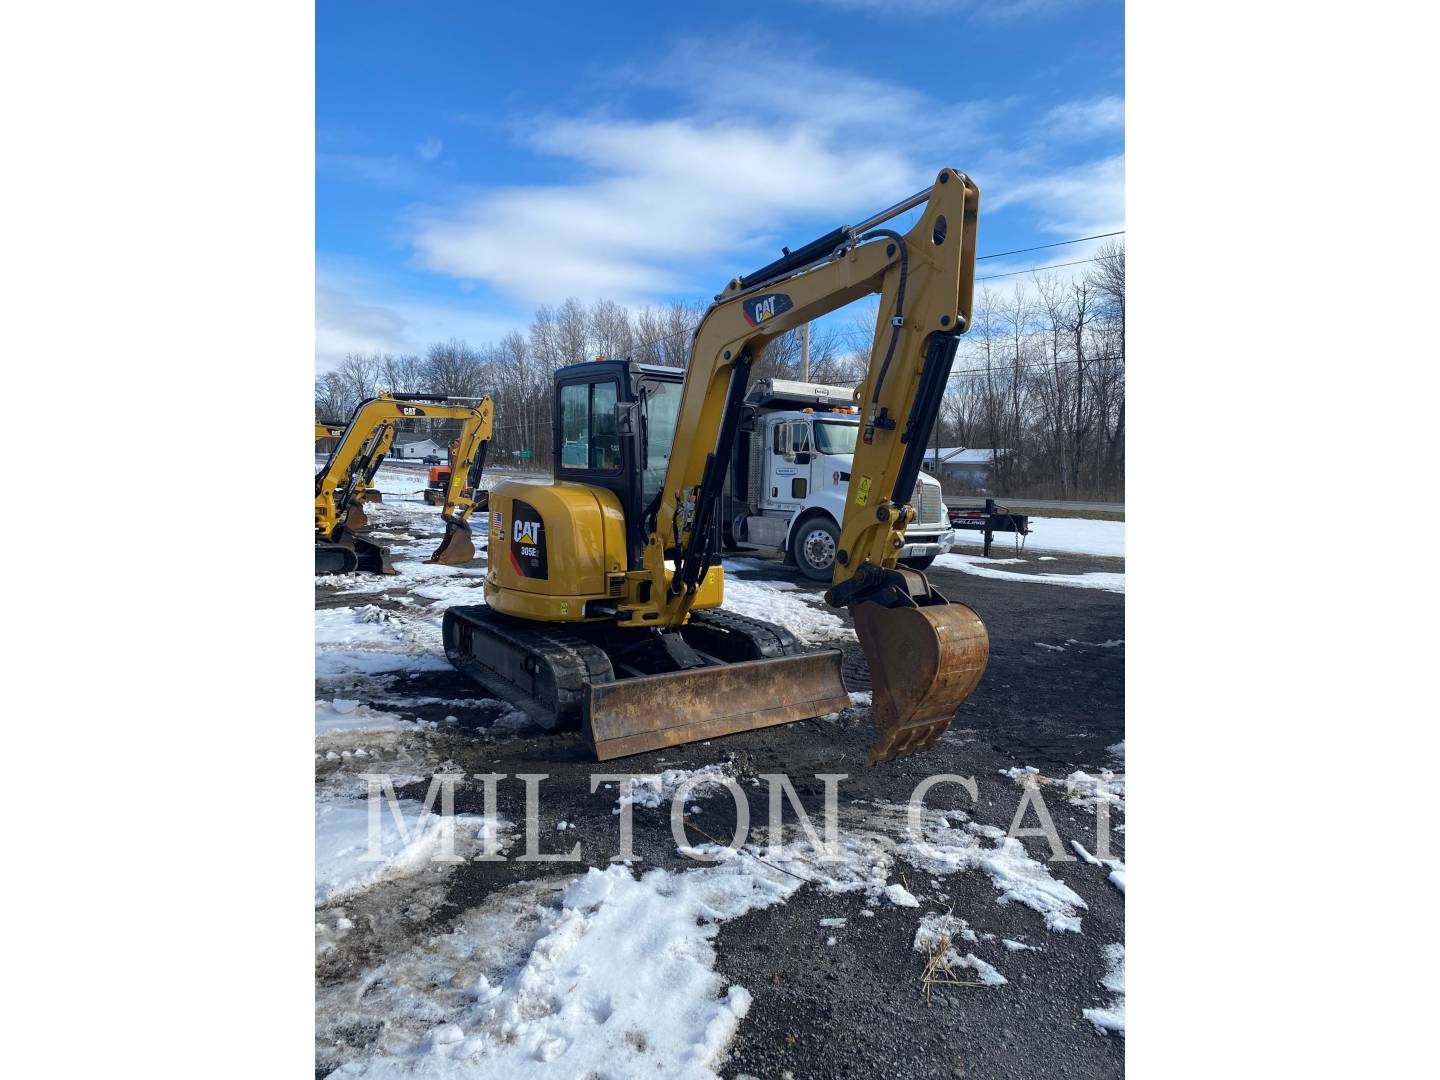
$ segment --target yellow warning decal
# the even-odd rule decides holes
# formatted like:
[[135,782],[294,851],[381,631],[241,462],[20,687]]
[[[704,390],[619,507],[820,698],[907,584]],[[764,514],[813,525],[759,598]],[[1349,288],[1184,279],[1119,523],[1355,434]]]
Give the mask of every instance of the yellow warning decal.
[[871,477],[863,475],[858,480],[855,503],[860,506],[866,505],[871,484]]
[[569,606],[568,601],[561,601],[559,606],[561,615],[567,615],[569,612]]

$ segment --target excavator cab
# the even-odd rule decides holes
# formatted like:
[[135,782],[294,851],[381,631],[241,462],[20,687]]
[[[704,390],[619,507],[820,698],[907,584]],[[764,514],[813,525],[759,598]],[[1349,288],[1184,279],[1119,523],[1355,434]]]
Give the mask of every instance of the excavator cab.
[[614,493],[627,524],[626,564],[639,569],[648,535],[644,527],[647,506],[656,500],[668,465],[683,386],[684,369],[624,361],[601,360],[560,368],[555,379],[554,454],[556,482],[590,485]]

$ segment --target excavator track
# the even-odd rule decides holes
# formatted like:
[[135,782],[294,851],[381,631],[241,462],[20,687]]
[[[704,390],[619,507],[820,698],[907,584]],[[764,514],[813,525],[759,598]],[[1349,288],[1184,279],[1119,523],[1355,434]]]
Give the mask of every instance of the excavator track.
[[615,675],[606,652],[577,635],[553,625],[512,618],[483,605],[448,608],[444,615],[442,632],[446,654],[452,665],[487,691],[519,708],[542,729],[551,730],[578,725],[582,715],[585,683],[613,681]]
[[573,624],[574,630],[512,618],[484,606],[448,608],[442,626],[449,662],[487,691],[511,703],[548,731],[581,724],[600,761],[690,741],[812,717],[845,707],[849,701],[839,674],[840,654],[836,650],[808,651],[786,629],[722,609],[696,612],[680,634],[702,664],[678,670],[652,670],[659,656],[652,631],[621,632],[609,624]]

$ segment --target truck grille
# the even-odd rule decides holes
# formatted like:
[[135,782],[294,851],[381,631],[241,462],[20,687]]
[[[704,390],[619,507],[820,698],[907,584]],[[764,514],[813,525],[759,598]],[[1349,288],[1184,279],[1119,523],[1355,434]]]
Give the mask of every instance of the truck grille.
[[938,487],[917,482],[914,500],[917,515],[916,524],[926,524],[945,523],[945,518],[942,498]]

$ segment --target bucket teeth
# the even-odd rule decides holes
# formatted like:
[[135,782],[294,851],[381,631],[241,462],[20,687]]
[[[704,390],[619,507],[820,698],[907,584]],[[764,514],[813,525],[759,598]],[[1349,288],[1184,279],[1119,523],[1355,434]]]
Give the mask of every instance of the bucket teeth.
[[871,673],[873,689],[873,711],[880,734],[868,753],[867,766],[927,750],[942,737],[959,707],[977,686],[988,662],[989,636],[979,616],[965,604],[953,603],[914,607],[888,607],[865,601],[851,609],[855,627]]

